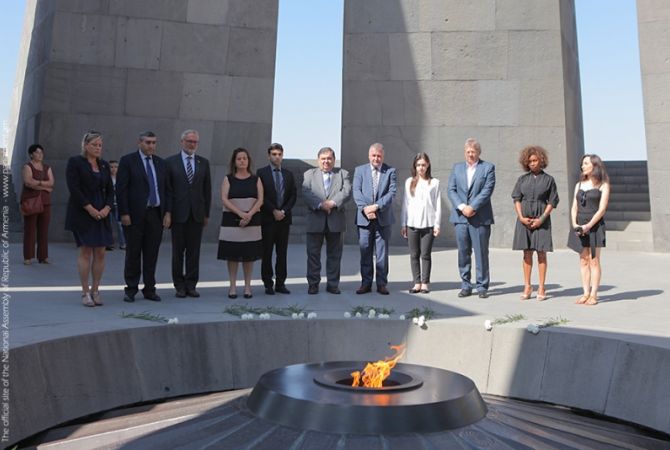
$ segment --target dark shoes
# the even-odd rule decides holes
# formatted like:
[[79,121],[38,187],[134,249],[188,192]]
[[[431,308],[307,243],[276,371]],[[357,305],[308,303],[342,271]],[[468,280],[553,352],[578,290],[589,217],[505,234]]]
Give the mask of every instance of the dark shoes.
[[177,289],[175,295],[175,297],[180,298],[185,298],[187,295],[186,291],[183,289]]
[[131,295],[126,293],[125,295],[124,293],[123,301],[129,303],[135,302],[135,300],[134,295]]
[[265,294],[268,295],[275,295],[275,290],[270,286],[265,288]]
[[144,298],[147,300],[158,302],[159,302],[161,301],[161,297],[154,292],[143,293]]
[[228,298],[231,299],[236,299],[238,297],[237,293],[231,292],[228,293]]
[[362,285],[356,290],[356,294],[360,294],[358,295],[369,293],[372,291],[371,286],[367,285]]
[[389,292],[385,285],[380,285],[378,286],[377,287],[377,292],[382,295],[389,295]]
[[276,286],[274,290],[276,291],[274,292],[285,294],[290,294],[290,291],[283,285],[279,286]]
[[319,290],[319,289],[318,285],[310,285],[308,288],[308,294],[313,295],[318,294]]
[[413,294],[420,293],[421,291],[420,289],[412,288],[410,288],[408,292],[411,294]]
[[484,290],[480,291],[479,290],[478,296],[479,298],[484,299],[488,298],[489,296],[488,291]]
[[326,291],[332,294],[341,294],[341,290],[337,287],[333,287],[329,286],[326,289]]
[[200,293],[196,290],[195,289],[191,289],[186,291],[186,295],[190,297],[196,298],[200,297]]
[[463,289],[458,293],[458,297],[460,297],[461,298],[470,296],[472,293],[473,292],[469,289]]

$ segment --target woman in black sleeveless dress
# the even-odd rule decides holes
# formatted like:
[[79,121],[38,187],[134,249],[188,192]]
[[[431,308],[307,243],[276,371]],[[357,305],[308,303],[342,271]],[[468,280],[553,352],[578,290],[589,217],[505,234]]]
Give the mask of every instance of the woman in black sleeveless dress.
[[580,267],[583,289],[583,294],[576,302],[577,304],[596,305],[598,301],[597,294],[601,278],[600,251],[606,245],[605,224],[604,217],[608,204],[610,191],[609,178],[601,158],[596,155],[586,154],[581,160],[581,177],[575,188],[575,194],[571,211],[571,221],[573,229],[568,242],[569,247],[580,253]]

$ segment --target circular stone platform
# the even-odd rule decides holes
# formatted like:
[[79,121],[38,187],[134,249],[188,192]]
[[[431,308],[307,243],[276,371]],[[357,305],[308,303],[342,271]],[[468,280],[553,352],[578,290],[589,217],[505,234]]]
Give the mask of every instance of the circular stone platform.
[[293,365],[273,370],[262,375],[251,393],[247,405],[250,411],[259,417],[276,423],[296,428],[338,433],[383,434],[422,432],[435,432],[462,427],[474,423],[486,415],[487,409],[474,383],[467,377],[447,370],[419,365],[398,363],[393,370],[387,388],[351,388],[341,382],[351,380],[350,372],[362,369],[366,363],[358,361],[331,362]]

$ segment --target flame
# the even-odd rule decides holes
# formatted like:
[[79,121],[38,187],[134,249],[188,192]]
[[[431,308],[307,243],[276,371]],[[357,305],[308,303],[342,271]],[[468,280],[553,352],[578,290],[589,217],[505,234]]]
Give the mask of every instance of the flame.
[[352,383],[352,387],[360,387],[379,388],[383,387],[383,383],[390,375],[392,370],[396,365],[399,359],[404,355],[405,345],[389,346],[396,352],[393,356],[385,358],[383,361],[381,360],[367,364],[362,373],[359,371],[355,371],[351,373],[353,379]]

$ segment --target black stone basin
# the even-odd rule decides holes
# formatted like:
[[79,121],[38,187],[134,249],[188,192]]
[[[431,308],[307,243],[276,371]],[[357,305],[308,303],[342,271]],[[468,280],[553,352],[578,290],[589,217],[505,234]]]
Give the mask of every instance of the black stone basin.
[[247,400],[247,406],[252,413],[261,418],[290,427],[336,433],[381,434],[424,432],[434,432],[463,427],[486,417],[487,409],[473,381],[460,374],[446,370],[417,365],[398,363],[382,388],[355,388],[350,386],[351,372],[362,369],[366,363],[354,361],[331,362],[293,365],[271,371],[262,375]]

